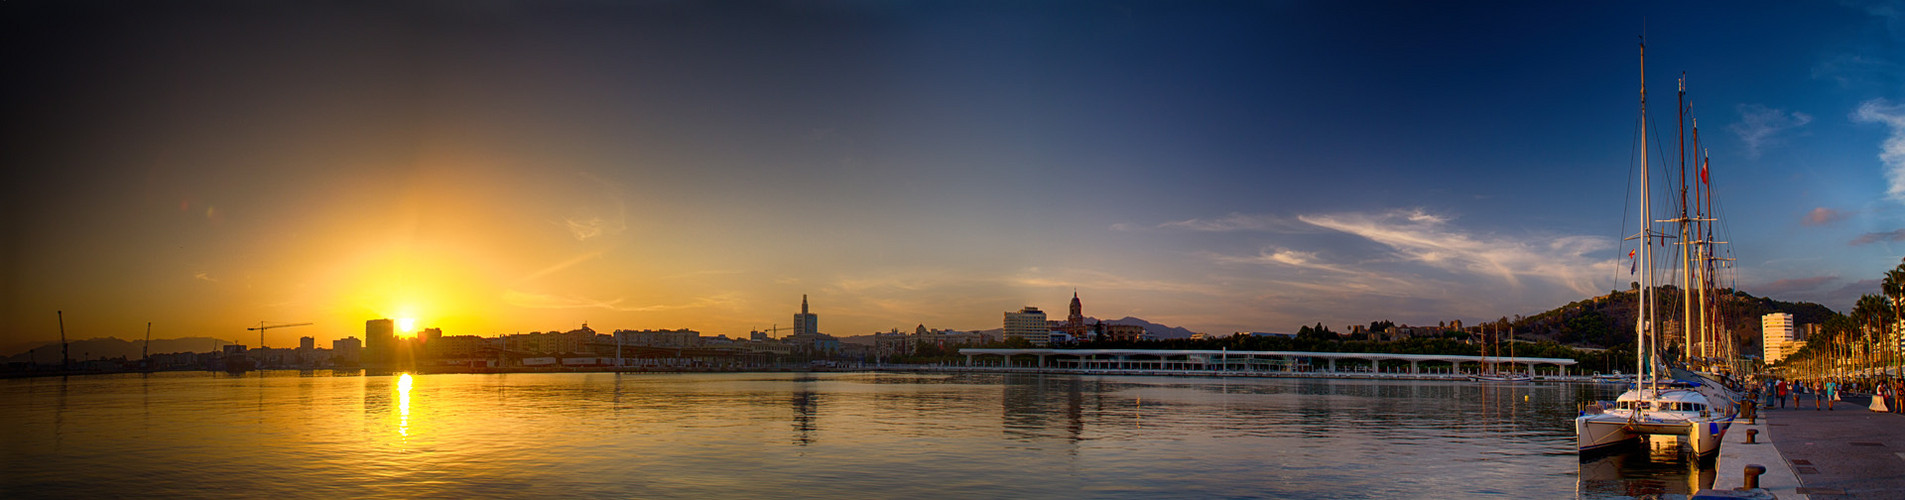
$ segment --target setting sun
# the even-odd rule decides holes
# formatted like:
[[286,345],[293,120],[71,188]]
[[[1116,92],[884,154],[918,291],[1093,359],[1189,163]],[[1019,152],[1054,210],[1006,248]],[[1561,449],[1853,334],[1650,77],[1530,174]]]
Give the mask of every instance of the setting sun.
[[407,317],[397,319],[396,324],[397,333],[404,334],[415,334],[416,321],[415,318]]

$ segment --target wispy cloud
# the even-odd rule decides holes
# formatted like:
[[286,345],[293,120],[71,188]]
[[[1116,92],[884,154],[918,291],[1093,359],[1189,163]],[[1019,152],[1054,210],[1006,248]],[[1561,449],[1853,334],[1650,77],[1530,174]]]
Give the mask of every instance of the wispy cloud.
[[199,272],[194,275],[195,279],[208,282],[218,282],[218,280],[208,275],[208,273],[203,272]]
[[530,281],[568,268],[587,261],[601,257],[602,253],[601,251],[585,253],[565,261],[537,271],[530,274],[521,279],[521,281]]
[[1300,220],[1321,227],[1359,236],[1388,247],[1396,257],[1405,261],[1420,263],[1452,272],[1495,277],[1512,287],[1522,287],[1524,277],[1548,281],[1585,294],[1595,293],[1601,288],[1594,276],[1605,271],[1605,260],[1592,259],[1589,254],[1611,248],[1607,238],[1584,236],[1526,236],[1512,237],[1472,234],[1450,226],[1448,218],[1416,209],[1376,214],[1354,213],[1300,216]]
[[625,305],[626,299],[620,297],[608,300],[595,299],[586,297],[527,292],[516,290],[509,290],[503,293],[502,299],[505,303],[518,307],[537,309],[600,309],[623,312],[652,312],[713,307],[736,302],[732,295],[726,294],[699,298],[684,304]]
[[1760,155],[1762,148],[1773,145],[1781,133],[1806,125],[1812,121],[1812,117],[1807,114],[1795,111],[1791,112],[1772,108],[1759,104],[1741,104],[1735,107],[1741,116],[1741,121],[1730,126],[1731,130],[1740,137],[1746,147],[1746,153],[1749,158],[1756,158]]
[[561,224],[579,241],[587,241],[598,237],[616,235],[626,230],[626,204],[622,199],[619,185],[585,172],[577,174],[591,186],[599,190],[599,195],[592,197],[583,196],[583,201],[572,208],[572,214],[564,219]]
[[[1208,232],[1265,231],[1281,231],[1303,229],[1303,224],[1290,218],[1276,215],[1232,213],[1223,217],[1208,219],[1193,219],[1161,223],[1156,227],[1162,229],[1175,229]],[[1120,223],[1119,226],[1130,227]]]
[[1817,207],[1811,211],[1803,218],[1802,222],[1804,225],[1817,226],[1830,225],[1845,219],[1849,215],[1845,212],[1823,207]]
[[1367,271],[1321,261],[1316,252],[1304,252],[1281,248],[1261,250],[1257,255],[1243,256],[1217,255],[1212,257],[1219,262],[1273,265],[1297,269],[1312,269],[1341,274],[1360,275]]
[[1890,134],[1881,144],[1879,158],[1886,168],[1885,175],[1888,182],[1887,196],[1893,200],[1905,204],[1905,105],[1894,104],[1882,97],[1863,102],[1852,116],[1855,121],[1865,123],[1880,123],[1890,128]]
[[1865,233],[1851,241],[1850,245],[1857,246],[1881,242],[1888,242],[1905,241],[1905,228],[1891,231]]

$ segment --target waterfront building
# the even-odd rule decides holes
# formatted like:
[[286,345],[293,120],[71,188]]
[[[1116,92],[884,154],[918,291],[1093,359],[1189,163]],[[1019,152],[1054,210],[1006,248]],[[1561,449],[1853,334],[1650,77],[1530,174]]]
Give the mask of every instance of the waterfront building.
[[492,345],[491,339],[487,339],[474,335],[456,335],[444,336],[440,335],[435,338],[429,340],[424,344],[425,350],[430,356],[439,360],[453,360],[479,358],[486,358]]
[[393,319],[370,319],[366,323],[366,335],[362,357],[362,362],[367,365],[381,365],[395,360],[396,342]]
[[341,339],[333,340],[331,348],[333,365],[340,363],[354,365],[360,363],[363,346],[363,342],[354,336]]
[[614,334],[616,341],[625,346],[684,348],[701,346],[704,342],[697,331],[687,329],[671,330],[663,329],[661,330],[616,330]]
[[1037,346],[1043,346],[1049,343],[1050,329],[1044,312],[1033,306],[1027,306],[1016,312],[1004,312],[1003,334],[1006,339],[1023,339]]
[[1795,326],[1792,313],[1771,313],[1763,316],[1762,321],[1764,360],[1768,363],[1775,363],[1796,352],[1807,343],[1796,337]]
[[922,337],[919,333],[911,334],[902,333],[897,328],[889,332],[877,332],[873,333],[874,341],[874,352],[876,356],[888,357],[910,355],[914,353]]
[[801,312],[794,315],[795,336],[805,334],[818,334],[817,323],[817,315],[810,313],[807,296],[803,293],[801,308]]

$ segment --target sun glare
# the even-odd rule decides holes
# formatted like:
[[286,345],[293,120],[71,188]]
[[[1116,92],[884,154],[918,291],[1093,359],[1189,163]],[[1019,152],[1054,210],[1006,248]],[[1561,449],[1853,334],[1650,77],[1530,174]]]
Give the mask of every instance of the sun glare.
[[416,320],[413,318],[405,317],[397,320],[396,327],[398,333],[405,334],[415,334]]

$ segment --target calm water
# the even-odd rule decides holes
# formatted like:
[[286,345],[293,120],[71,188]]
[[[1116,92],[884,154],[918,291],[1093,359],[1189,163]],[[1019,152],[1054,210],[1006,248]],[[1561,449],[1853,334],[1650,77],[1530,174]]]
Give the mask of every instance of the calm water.
[[[1572,417],[1577,400],[1613,397],[1608,387],[1588,385],[1487,386],[1465,383],[1298,379],[1227,379],[976,374],[554,374],[361,376],[318,372],[190,373],[0,380],[0,422],[5,424],[0,497],[208,496],[238,495],[305,498],[586,496],[659,498],[758,497],[1264,497],[1297,498],[1431,497],[1602,498],[1661,491],[1686,493],[1686,466],[1650,464],[1647,451],[1582,463],[1573,451]],[[1641,479],[1622,479],[1622,471],[1649,469]]]

